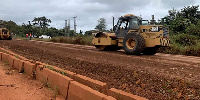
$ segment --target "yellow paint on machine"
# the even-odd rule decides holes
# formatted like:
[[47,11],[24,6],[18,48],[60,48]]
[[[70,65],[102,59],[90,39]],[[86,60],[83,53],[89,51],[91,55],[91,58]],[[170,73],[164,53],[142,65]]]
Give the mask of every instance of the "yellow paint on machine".
[[110,38],[94,38],[92,41],[93,44],[96,45],[117,45],[117,40],[113,40]]
[[[170,46],[170,41],[169,43],[170,39],[164,38],[145,38],[145,47],[149,47],[162,46]],[[94,45],[118,45],[120,47],[124,46],[123,45],[123,38],[117,39],[119,40],[113,40],[110,38],[94,38],[92,42]]]
[[[8,29],[6,28],[0,28],[0,39],[7,39],[11,36]],[[2,31],[4,30],[8,31],[5,33]]]

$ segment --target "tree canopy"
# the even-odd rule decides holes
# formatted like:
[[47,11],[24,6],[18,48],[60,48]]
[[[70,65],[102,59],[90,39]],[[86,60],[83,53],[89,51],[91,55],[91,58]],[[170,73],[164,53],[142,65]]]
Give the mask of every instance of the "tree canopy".
[[175,10],[174,8],[171,10],[169,10],[169,14],[163,18],[162,17],[162,21],[161,23],[165,25],[169,25],[172,32],[174,34],[186,33],[191,34],[192,31],[189,29],[191,29],[195,30],[195,34],[197,35],[200,34],[200,33],[196,33],[198,32],[197,30],[199,29],[194,29],[196,26],[196,28],[199,27],[200,15],[200,11],[198,10],[199,6],[189,6],[185,7],[179,11]]
[[100,18],[98,21],[98,25],[94,28],[97,29],[100,31],[106,31],[106,19],[104,18]]
[[51,19],[49,19],[44,16],[42,17],[35,17],[32,21],[34,26],[39,26],[41,28],[46,28],[51,25],[48,24],[52,22]]

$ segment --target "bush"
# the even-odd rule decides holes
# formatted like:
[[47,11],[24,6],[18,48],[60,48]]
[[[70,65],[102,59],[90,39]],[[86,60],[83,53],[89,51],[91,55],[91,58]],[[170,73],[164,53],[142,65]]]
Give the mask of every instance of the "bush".
[[186,34],[178,34],[180,35],[175,35],[171,36],[170,41],[170,47],[163,47],[159,48],[158,52],[172,54],[190,55],[191,56],[200,56],[200,41],[195,36]]
[[50,41],[54,42],[65,43],[75,44],[86,45],[92,45],[92,38],[93,40],[92,36],[84,36],[70,37],[65,37],[61,36],[63,37],[55,37],[50,40]]
[[200,38],[200,22],[199,20],[197,25],[193,24],[192,24],[188,27],[186,29],[186,33],[190,34],[191,35],[198,36],[196,37]]
[[198,38],[192,35],[184,34],[177,34],[179,35],[175,35],[171,37],[171,41],[172,41],[179,44],[183,46],[190,46],[198,44],[195,42],[199,39]]

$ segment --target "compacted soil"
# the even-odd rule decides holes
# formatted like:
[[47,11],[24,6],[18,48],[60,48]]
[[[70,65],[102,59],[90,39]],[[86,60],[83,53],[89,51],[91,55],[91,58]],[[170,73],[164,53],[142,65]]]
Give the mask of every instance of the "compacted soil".
[[18,71],[13,69],[10,67],[9,67],[8,63],[4,63],[0,62],[0,100],[64,100],[64,98],[63,98],[56,93],[57,92],[50,89],[51,88],[44,87],[42,83],[39,82],[24,74],[22,74],[18,73]]
[[158,53],[158,54],[152,56],[144,55],[137,56],[133,55],[126,55],[123,50],[117,51],[98,51],[95,47],[91,46],[75,45],[70,44],[54,43],[43,42],[39,41],[19,40],[14,40],[10,41],[6,40],[0,40],[0,47],[10,50],[25,57],[29,59],[35,60],[50,64],[76,73],[81,74],[100,81],[108,83],[109,87],[113,87],[134,94],[147,98],[151,100],[161,100],[178,99],[176,100],[185,99],[200,99],[200,57],[185,56],[179,55],[162,54]]

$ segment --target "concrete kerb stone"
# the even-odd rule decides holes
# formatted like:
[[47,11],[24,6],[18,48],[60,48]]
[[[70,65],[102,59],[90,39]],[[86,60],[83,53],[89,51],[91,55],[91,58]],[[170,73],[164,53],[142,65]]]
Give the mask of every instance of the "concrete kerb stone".
[[48,69],[44,69],[47,70],[49,72],[48,79],[48,83],[49,81],[51,85],[52,83],[52,86],[57,88],[60,94],[65,97],[67,96],[68,92],[69,85],[70,81],[74,80],[66,76],[64,76],[58,73]]
[[14,61],[14,56],[10,55],[8,55],[8,62],[11,67],[13,67]]
[[36,68],[36,79],[42,82],[43,82],[44,85],[58,91],[58,93],[65,97],[67,97],[69,87],[70,81],[74,80],[66,76],[64,76],[56,72],[49,69],[45,68],[41,65],[38,65]]
[[1,50],[5,51],[7,50],[1,47],[0,48]]
[[114,97],[110,96],[105,96],[107,97],[103,97],[103,100],[116,100]]
[[45,71],[42,70],[44,69],[43,65],[36,65],[36,70],[35,75],[36,73],[36,79],[42,82],[42,83],[46,83],[47,81],[48,76],[46,75]]
[[74,76],[73,79],[78,82],[80,82],[80,83],[90,87],[91,88],[102,93],[106,93],[108,89],[107,83],[104,83],[100,81],[92,79],[88,77],[78,74]]
[[55,66],[50,65],[37,61],[34,63],[37,65],[41,65],[48,68],[48,67],[52,67],[50,69],[62,74],[68,77],[73,78],[74,76],[75,74],[76,76],[76,73],[66,70],[59,68]]
[[61,72],[64,72],[66,76],[67,76],[73,79],[73,78],[76,74],[76,73],[66,70],[64,70],[60,68],[53,66],[54,69]]
[[14,53],[6,49],[0,47],[0,49],[4,51],[5,52],[9,53],[9,54],[13,55]]
[[22,56],[18,55],[19,58],[25,61],[29,61],[30,60]]
[[2,54],[2,61],[6,62],[10,62],[8,60],[9,54],[3,53]]
[[13,68],[14,67],[16,69],[18,69],[20,73],[23,72],[24,61],[16,58],[14,58]]
[[38,65],[44,65],[46,64],[38,61],[36,61],[35,64]]
[[[6,50],[6,52],[10,53],[11,55],[4,53],[0,52],[0,60],[7,62],[13,67],[19,69],[19,72],[22,72],[24,68],[24,70],[27,74],[32,76],[39,80],[39,81],[44,82],[50,83],[52,88],[57,89],[60,94],[66,97],[68,93],[68,100],[80,99],[84,100],[93,99],[97,100],[99,99],[97,98],[102,98],[98,100],[144,100],[148,100],[144,98],[136,95],[135,95],[119,90],[112,88],[108,90],[106,83],[101,82],[96,80],[94,80],[88,77],[65,70],[61,69],[57,67],[53,66],[53,69],[67,73],[66,76],[62,75],[61,74],[44,67],[44,65],[48,65],[44,63],[39,62],[39,64],[36,63],[38,63],[37,60],[35,64],[31,63],[30,64],[30,60],[22,56],[19,56],[19,57],[24,60],[17,59],[16,57],[13,57],[17,54],[15,54]],[[86,91],[82,93],[80,91]],[[76,81],[71,81],[74,79]],[[90,98],[90,95],[94,95],[92,96]],[[10,56],[13,55],[15,55],[14,56]],[[90,94],[89,95],[89,96],[86,95]],[[72,82],[72,87],[71,85]],[[76,91],[73,90],[75,89]],[[97,93],[94,92],[99,92]],[[99,93],[100,93],[100,95],[98,94]],[[110,96],[105,96],[108,95]],[[78,90],[78,94],[77,92]]]
[[13,55],[17,55],[16,54],[8,50],[5,51],[9,53],[9,54],[15,56]]
[[29,75],[34,77],[35,70],[36,66],[35,64],[31,63],[28,61],[24,61],[24,67],[23,65],[24,72],[28,74]]
[[7,50],[3,48],[0,48],[1,49],[7,53],[5,54],[8,54],[12,56],[16,56],[14,57],[18,58],[22,57],[22,59],[25,58],[16,54],[11,51]]
[[0,61],[2,61],[2,53],[4,52],[0,52]]
[[[2,60],[3,61],[4,61],[8,63],[9,63],[10,66],[15,68],[19,70],[19,72],[22,72],[23,68],[23,62],[22,61],[18,59],[14,56],[4,53],[2,53],[2,58],[1,56]],[[19,63],[22,62],[22,64]]]
[[[108,100],[107,97],[108,99],[107,95],[104,94],[94,90],[87,86],[79,83],[75,81],[71,81],[69,87],[67,100]],[[115,100],[114,98],[110,97],[108,98],[113,98],[110,100]]]
[[149,100],[142,97],[128,93],[114,88],[112,88],[108,90],[107,95],[111,96],[117,99],[118,100]]

